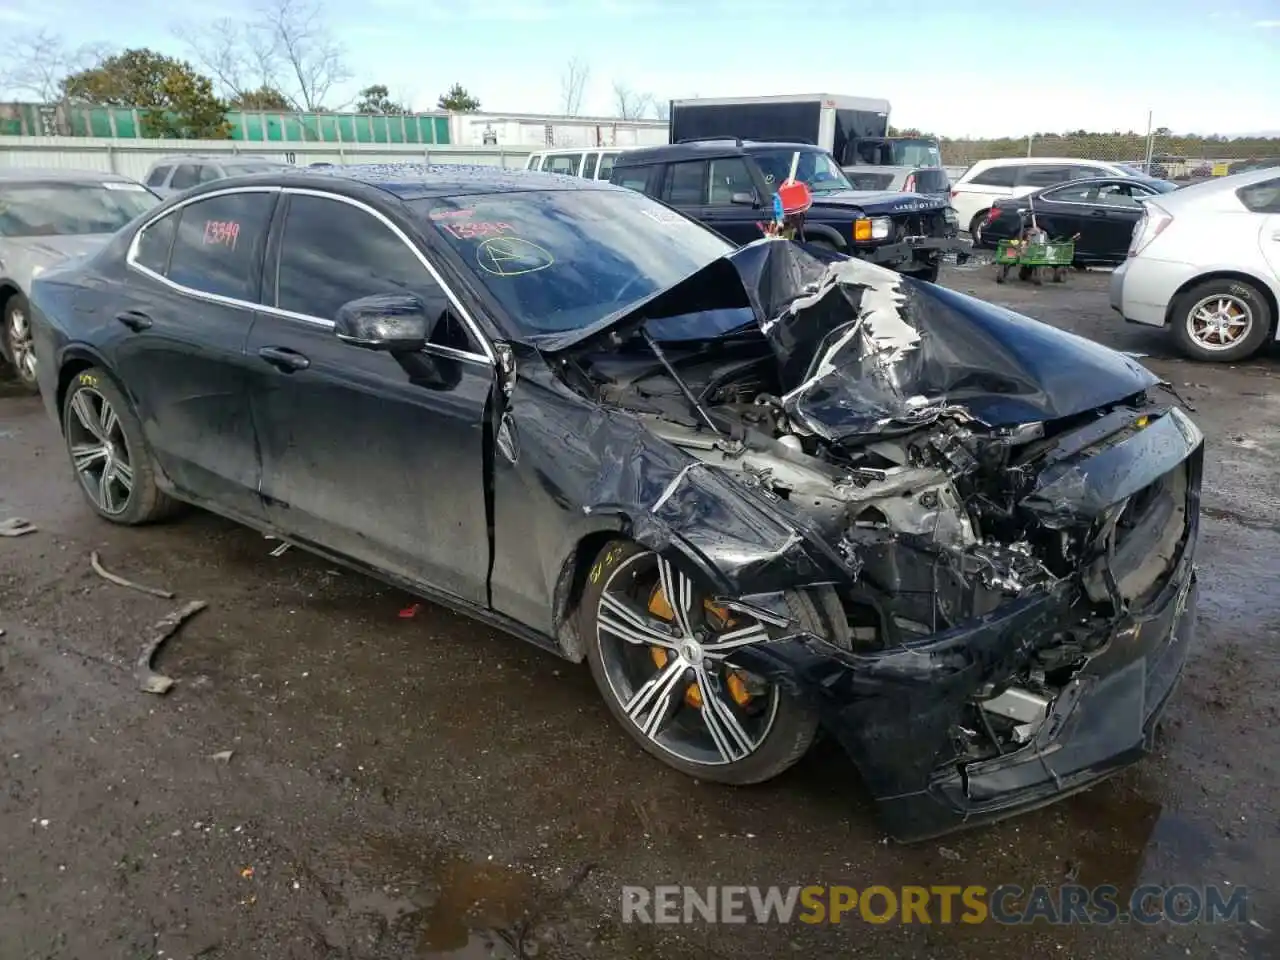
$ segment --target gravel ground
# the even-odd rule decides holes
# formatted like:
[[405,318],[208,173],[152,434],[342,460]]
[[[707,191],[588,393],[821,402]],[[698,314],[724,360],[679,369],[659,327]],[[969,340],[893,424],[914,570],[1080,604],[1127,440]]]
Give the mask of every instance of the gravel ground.
[[[429,604],[401,619],[410,597],[294,550],[272,558],[273,542],[207,514],[193,513],[161,527],[126,531],[95,520],[80,499],[56,430],[32,398],[0,396],[0,517],[27,516],[40,531],[0,542],[0,960],[27,958],[515,958],[750,958],[853,953],[866,958],[1107,957],[1276,956],[1277,796],[1280,663],[1280,507],[1273,481],[1280,456],[1280,407],[1274,355],[1236,366],[1200,366],[1173,358],[1162,332],[1127,327],[1107,308],[1105,274],[1073,274],[1065,287],[995,286],[989,267],[950,268],[943,282],[1124,350],[1137,351],[1185,397],[1209,439],[1201,561],[1201,630],[1185,680],[1162,725],[1157,756],[1077,797],[999,825],[908,848],[887,842],[846,759],[821,748],[789,774],[763,787],[737,790],[693,783],[645,756],[610,721],[585,671]],[[1051,884],[1245,884],[1253,923],[1148,927],[900,925],[642,926],[619,923],[622,884]],[[159,667],[179,682],[164,699],[138,692],[131,666],[156,620],[190,598],[210,603],[158,655]],[[109,585],[90,571],[91,550],[111,569],[177,593],[171,602]]]

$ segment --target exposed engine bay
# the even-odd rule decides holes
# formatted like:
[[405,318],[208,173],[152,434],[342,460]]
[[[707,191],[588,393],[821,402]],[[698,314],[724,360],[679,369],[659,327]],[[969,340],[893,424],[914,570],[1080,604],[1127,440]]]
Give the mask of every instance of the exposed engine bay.
[[1082,510],[1078,497],[1053,497],[1044,479],[1061,472],[1055,490],[1084,485],[1084,475],[1070,475],[1071,463],[1097,454],[1167,413],[1141,390],[1106,405],[1065,416],[992,425],[944,394],[912,392],[922,382],[921,331],[912,323],[902,278],[862,265],[810,281],[770,322],[714,341],[659,345],[652,340],[584,358],[582,368],[600,401],[635,413],[650,431],[707,465],[729,472],[814,531],[842,557],[850,580],[833,586],[849,630],[832,641],[856,653],[888,651],[982,617],[1006,603],[1068,580],[1081,592],[1080,621],[1038,641],[1028,668],[981,689],[953,734],[958,757],[982,758],[1028,742],[1049,716],[1054,701],[1082,666],[1110,641],[1106,625],[1160,587],[1186,530],[1186,471],[1183,467],[1100,511]]

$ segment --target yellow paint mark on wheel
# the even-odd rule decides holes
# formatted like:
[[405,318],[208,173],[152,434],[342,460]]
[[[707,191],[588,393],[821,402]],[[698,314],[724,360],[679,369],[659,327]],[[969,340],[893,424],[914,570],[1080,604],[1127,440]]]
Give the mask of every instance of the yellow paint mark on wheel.
[[80,384],[92,387],[97,387],[99,384],[98,378],[92,374],[86,373],[79,374],[78,380]]

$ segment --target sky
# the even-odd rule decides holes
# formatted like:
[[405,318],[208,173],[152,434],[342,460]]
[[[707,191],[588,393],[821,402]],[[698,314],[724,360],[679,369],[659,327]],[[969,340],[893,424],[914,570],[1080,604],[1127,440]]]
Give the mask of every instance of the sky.
[[[1154,126],[1191,133],[1280,133],[1280,0],[1014,0],[833,0],[801,6],[763,0],[504,0],[320,0],[330,32],[342,43],[353,77],[331,99],[333,107],[369,83],[382,83],[417,109],[432,109],[439,95],[456,81],[478,98],[486,112],[556,113],[562,109],[561,76],[574,57],[591,67],[582,113],[615,116],[615,82],[659,99],[819,92],[889,99],[892,123],[948,136],[1024,135],[1031,131],[1145,130],[1150,110]],[[164,0],[137,0],[109,7],[96,0],[0,0],[0,34],[47,27],[74,45],[148,46],[173,55],[190,55],[183,37],[197,35],[215,17],[251,18],[257,0],[229,0],[187,7]]]

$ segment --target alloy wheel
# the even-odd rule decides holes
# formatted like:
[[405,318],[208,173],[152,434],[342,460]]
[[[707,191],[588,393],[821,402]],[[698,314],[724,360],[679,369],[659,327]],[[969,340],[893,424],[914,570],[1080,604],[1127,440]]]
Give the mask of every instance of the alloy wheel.
[[1248,336],[1253,322],[1253,311],[1245,300],[1230,294],[1215,293],[1197,302],[1187,314],[1186,323],[1188,335],[1197,345],[1207,351],[1219,352],[1234,348]]
[[16,306],[10,308],[8,318],[8,346],[13,365],[19,377],[27,383],[36,383],[36,359],[30,326],[25,309]]
[[734,664],[734,657],[745,648],[771,640],[767,627],[752,618],[717,606],[701,595],[690,578],[653,552],[642,552],[628,558],[611,573],[598,599],[596,639],[609,689],[629,721],[660,750],[691,764],[722,765],[740,762],[754,754],[768,738],[778,712],[780,694],[775,684]]
[[72,414],[68,421],[68,445],[76,472],[84,488],[96,506],[107,515],[119,515],[127,509],[133,492],[134,476],[130,451],[117,413],[108,400],[94,388],[82,386],[68,399]]

